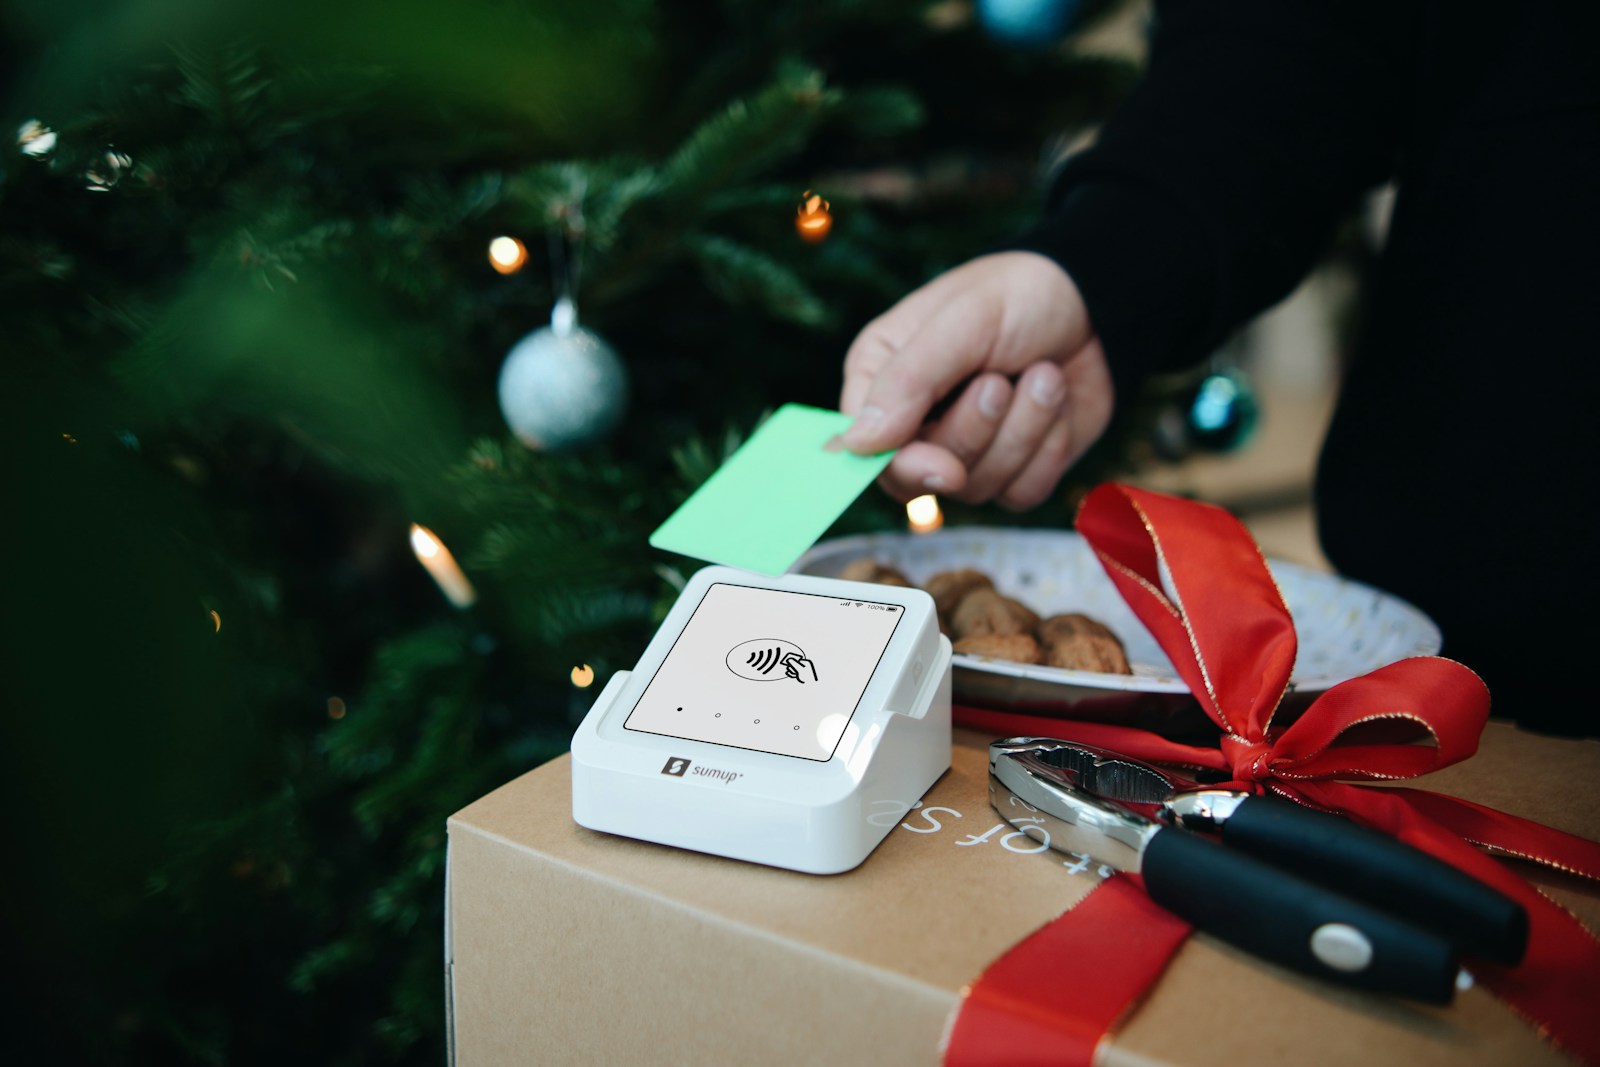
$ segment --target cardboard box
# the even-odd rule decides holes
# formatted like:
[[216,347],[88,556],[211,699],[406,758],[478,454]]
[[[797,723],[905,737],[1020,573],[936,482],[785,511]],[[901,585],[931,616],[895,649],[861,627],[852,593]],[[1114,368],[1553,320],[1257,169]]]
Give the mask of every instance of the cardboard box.
[[[1088,893],[1099,875],[1013,832],[988,807],[986,737],[958,730],[953,767],[859,869],[816,877],[590,832],[573,823],[566,756],[508,783],[449,820],[446,952],[453,1064],[463,1067],[509,1064],[701,1064],[938,1065],[944,1035],[968,983],[999,955]],[[1337,989],[1258,961],[1206,936],[1186,942],[1149,997],[1126,1021],[1100,1058],[1104,1065],[1337,1063],[1571,1065],[1484,988],[1469,989],[1449,1008],[1433,1008]],[[1589,837],[1600,837],[1600,743],[1537,737],[1494,723],[1476,758],[1410,784],[1471,799]],[[1592,928],[1600,928],[1600,893],[1575,879],[1523,869]],[[1064,958],[1059,981],[1088,984],[1096,978]]]

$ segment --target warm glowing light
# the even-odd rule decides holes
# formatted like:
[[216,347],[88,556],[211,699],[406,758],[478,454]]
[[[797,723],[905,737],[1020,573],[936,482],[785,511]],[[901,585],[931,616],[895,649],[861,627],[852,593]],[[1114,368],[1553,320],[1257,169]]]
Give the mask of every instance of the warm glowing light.
[[219,612],[213,609],[209,612],[214,624],[214,632],[219,632],[222,624]]
[[330,696],[326,702],[327,714],[330,719],[339,720],[345,716],[347,709],[345,702],[339,696]]
[[797,210],[796,228],[801,238],[809,243],[819,243],[826,238],[831,229],[833,222],[828,202],[819,196],[807,190]]
[[513,236],[498,236],[489,243],[488,255],[491,266],[500,274],[507,275],[515,273],[524,266],[528,258],[528,253],[524,244]]
[[102,155],[91,162],[84,172],[88,191],[105,192],[114,188],[120,181],[123,176],[133,165],[133,157],[108,147]]
[[417,524],[413,523],[410,529],[410,539],[415,554],[421,559],[425,560],[437,557],[444,548],[430,530]]
[[78,443],[76,438],[71,433],[63,433],[62,436],[63,440],[70,444],[74,444]]
[[466,608],[476,602],[476,592],[449,551],[430,530],[420,525],[413,523],[410,529],[410,538],[414,553],[433,578],[447,599],[457,608]]
[[595,675],[593,668],[586,663],[573,668],[570,675],[573,686],[580,688],[586,688],[593,683]]
[[29,119],[18,128],[17,140],[20,150],[26,155],[36,158],[41,158],[53,151],[57,143],[57,134],[36,119]]
[[943,524],[943,516],[936,497],[930,494],[917,497],[909,501],[906,506],[908,525],[913,533],[931,533],[941,528]]

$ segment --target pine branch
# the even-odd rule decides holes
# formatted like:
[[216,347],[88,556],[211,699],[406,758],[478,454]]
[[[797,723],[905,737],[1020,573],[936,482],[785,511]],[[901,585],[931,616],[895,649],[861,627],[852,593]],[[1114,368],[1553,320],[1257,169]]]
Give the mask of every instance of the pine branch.
[[219,127],[232,132],[243,132],[259,121],[264,112],[273,83],[262,64],[259,49],[248,43],[234,43],[201,48],[180,44],[170,46],[182,79],[177,98],[207,117]]
[[920,99],[908,89],[892,86],[854,88],[829,108],[830,118],[835,121],[853,137],[869,140],[896,137],[919,127],[926,121],[926,111]]
[[658,169],[620,158],[592,161],[563,161],[537,165],[516,175],[507,183],[506,200],[517,206],[526,226],[542,233],[559,228],[583,239],[586,248],[602,253],[613,245],[624,230],[624,215],[662,190],[662,176]]
[[683,243],[698,264],[711,290],[733,304],[751,304],[772,317],[812,327],[828,327],[834,323],[829,309],[798,274],[772,257],[749,246],[721,236],[693,236]]
[[828,89],[820,72],[795,65],[780,72],[774,83],[752,96],[738,99],[694,130],[663,167],[663,179],[669,196],[692,199],[762,172],[802,149],[830,107],[841,99],[840,91]]

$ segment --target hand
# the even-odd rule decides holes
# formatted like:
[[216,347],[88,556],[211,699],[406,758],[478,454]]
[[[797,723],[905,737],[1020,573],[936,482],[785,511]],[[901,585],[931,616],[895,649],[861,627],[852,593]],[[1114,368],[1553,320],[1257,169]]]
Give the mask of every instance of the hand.
[[801,673],[801,666],[810,671],[813,681],[818,681],[814,663],[807,658],[792,652],[785,655],[781,661],[788,677],[802,684],[805,681]]
[[[856,419],[843,436],[843,446],[862,454],[901,449],[879,480],[884,489],[901,501],[931,491],[973,504],[993,500],[1011,509],[1026,509],[1046,500],[1065,472],[1105,430],[1111,419],[1114,387],[1077,286],[1055,261],[1031,252],[1007,252],[980,257],[940,275],[903,299],[860,331],[846,355],[840,410]],[[932,423],[929,413],[947,396],[954,400]]]

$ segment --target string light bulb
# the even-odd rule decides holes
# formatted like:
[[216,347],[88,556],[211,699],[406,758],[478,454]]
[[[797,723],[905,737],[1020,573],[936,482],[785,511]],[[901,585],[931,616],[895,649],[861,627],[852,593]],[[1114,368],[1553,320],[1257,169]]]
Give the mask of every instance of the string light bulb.
[[529,258],[526,246],[517,238],[505,235],[496,237],[488,245],[488,259],[493,269],[503,275],[513,274],[523,268]]
[[595,676],[593,668],[587,664],[582,664],[573,668],[570,674],[570,678],[573,685],[578,688],[586,688],[593,683]]
[[433,578],[446,598],[457,608],[467,608],[476,602],[477,593],[449,551],[437,537],[426,527],[413,523],[410,528],[410,540],[415,556]]
[[38,159],[48,156],[57,146],[57,133],[36,119],[30,119],[21,124],[17,133],[17,143],[22,154]]
[[916,534],[932,533],[943,526],[943,515],[935,496],[929,494],[914,498],[906,504],[906,510],[909,529]]
[[132,168],[134,162],[131,156],[112,147],[108,147],[95,159],[90,162],[83,175],[86,182],[85,188],[92,192],[108,192],[117,186],[126,172]]
[[797,211],[795,225],[799,236],[808,243],[815,244],[822,242],[830,233],[833,223],[829,203],[808,189],[803,195]]

